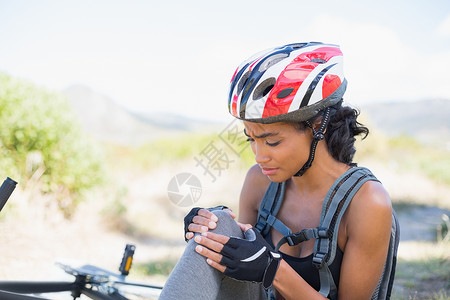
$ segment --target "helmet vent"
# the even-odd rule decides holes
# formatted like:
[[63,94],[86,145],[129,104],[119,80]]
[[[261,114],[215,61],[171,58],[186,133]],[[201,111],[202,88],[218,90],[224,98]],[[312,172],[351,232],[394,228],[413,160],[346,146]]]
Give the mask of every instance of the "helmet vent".
[[278,53],[280,54],[276,54],[269,57],[259,66],[258,70],[261,72],[263,72],[270,68],[272,66],[289,56],[289,54],[287,53]]
[[306,43],[294,43],[296,44],[291,44],[286,46],[290,46],[295,50],[305,47],[308,44]]
[[261,99],[270,93],[270,92],[275,85],[276,81],[277,80],[273,77],[269,78],[268,78],[259,84],[255,89],[253,93],[253,100],[257,100]]
[[277,94],[277,98],[280,99],[281,99],[285,98],[291,94],[294,89],[295,88],[288,88],[284,89]]
[[319,63],[320,64],[327,63],[327,61],[323,59],[319,58],[314,58],[316,59],[312,59],[311,62]]
[[248,70],[247,72],[243,74],[238,84],[237,89],[237,95],[239,95],[243,89],[248,80],[250,76],[250,72]]

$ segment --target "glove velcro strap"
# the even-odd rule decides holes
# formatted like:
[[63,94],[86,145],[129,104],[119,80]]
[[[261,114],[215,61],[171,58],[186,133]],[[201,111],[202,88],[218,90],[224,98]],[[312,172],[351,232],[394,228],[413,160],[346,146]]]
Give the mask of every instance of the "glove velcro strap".
[[269,289],[272,285],[277,271],[281,260],[281,255],[278,253],[270,252],[271,257],[272,257],[270,262],[267,267],[264,273],[262,283],[262,284],[265,290]]

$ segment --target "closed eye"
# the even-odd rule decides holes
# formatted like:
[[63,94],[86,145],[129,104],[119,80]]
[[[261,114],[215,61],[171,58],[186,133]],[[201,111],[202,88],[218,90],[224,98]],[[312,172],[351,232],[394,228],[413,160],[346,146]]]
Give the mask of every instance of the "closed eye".
[[245,135],[247,138],[247,142],[254,142],[254,140],[251,136],[250,137],[247,133],[245,128],[243,131]]
[[266,144],[269,146],[274,147],[280,144],[282,142],[280,141],[276,141],[278,142],[271,143],[267,141],[266,140]]
[[[281,142],[281,140],[273,143],[266,141],[266,144],[269,146],[274,147],[280,144]],[[244,133],[247,137],[247,141],[250,142],[254,142],[255,140],[255,139],[248,135],[245,129],[244,128]],[[269,135],[268,133],[268,136],[273,135],[277,135],[275,134],[270,133]],[[266,138],[264,137],[256,137],[259,138]]]

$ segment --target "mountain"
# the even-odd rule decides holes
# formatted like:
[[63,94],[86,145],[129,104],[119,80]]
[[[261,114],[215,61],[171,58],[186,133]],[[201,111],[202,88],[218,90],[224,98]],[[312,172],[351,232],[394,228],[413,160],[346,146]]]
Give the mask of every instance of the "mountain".
[[[219,133],[224,124],[191,119],[180,115],[166,113],[150,114],[131,112],[108,97],[99,93],[88,87],[80,85],[74,85],[63,91],[84,127],[91,135],[100,140],[124,144],[138,144],[165,136],[171,136],[193,131],[215,130]],[[435,144],[447,148],[450,144],[450,99],[430,99],[414,102],[389,102],[361,105],[361,114],[369,120],[368,125],[382,132],[388,136],[408,135],[426,144]]]
[[436,143],[447,146],[450,141],[450,99],[431,99],[412,102],[396,102],[369,104],[361,107],[362,114],[368,117],[370,124],[387,135],[389,136],[408,135],[426,144]]
[[122,144],[139,144],[165,136],[177,135],[191,131],[201,130],[205,128],[213,128],[218,125],[210,122],[196,120],[173,114],[142,114],[130,111],[117,103],[113,99],[101,94],[90,88],[82,85],[73,85],[62,91],[68,99],[70,105],[78,117],[85,130],[95,138],[100,140]]

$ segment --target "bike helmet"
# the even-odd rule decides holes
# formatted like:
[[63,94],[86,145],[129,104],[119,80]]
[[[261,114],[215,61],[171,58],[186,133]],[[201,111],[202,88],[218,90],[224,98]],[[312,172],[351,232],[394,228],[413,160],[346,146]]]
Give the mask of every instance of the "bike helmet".
[[316,42],[290,44],[260,52],[242,63],[236,70],[231,80],[228,103],[229,110],[232,115],[243,120],[261,123],[288,122],[302,122],[314,117],[320,111],[341,101],[347,84],[343,74],[343,55],[338,45],[327,44]]
[[[308,160],[294,176],[301,176],[311,167],[318,142],[324,138],[324,133],[330,117],[330,106],[340,103],[347,86],[347,82],[343,74],[343,55],[338,46],[316,42],[290,44],[260,52],[242,63],[236,70],[231,80],[228,104],[229,111],[234,116],[242,120],[266,124],[277,122],[304,122],[314,132]],[[320,127],[316,131],[308,120],[317,115],[320,111],[324,112]]]

